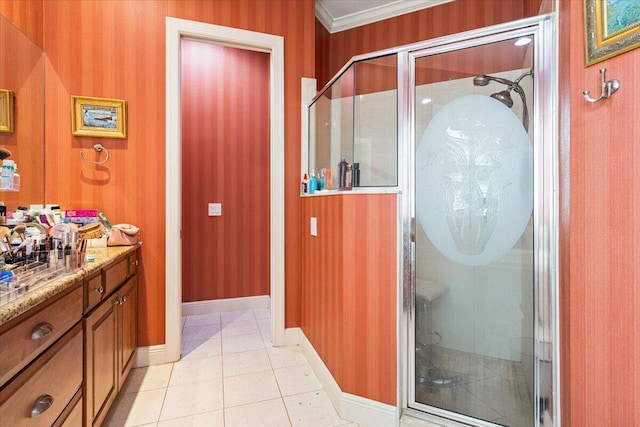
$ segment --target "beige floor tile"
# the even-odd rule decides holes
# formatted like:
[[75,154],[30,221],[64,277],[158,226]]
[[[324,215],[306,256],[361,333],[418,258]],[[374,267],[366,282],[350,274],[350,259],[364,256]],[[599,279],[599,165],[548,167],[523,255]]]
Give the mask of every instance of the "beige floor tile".
[[264,371],[260,372],[224,378],[224,404],[225,408],[264,401],[281,397],[276,381],[275,377],[272,371]]
[[291,426],[282,398],[229,408],[225,409],[225,427],[289,427]]
[[262,337],[258,332],[253,334],[249,334],[230,336],[223,336],[222,341],[222,354],[234,353],[248,351],[263,349],[266,347]]
[[253,334],[260,333],[256,320],[239,320],[223,325],[221,333],[222,333],[222,336],[231,336],[238,335]]
[[225,427],[224,414],[224,410],[216,410],[218,411],[207,412],[200,414],[188,416],[159,422],[157,426],[160,427]]
[[160,416],[161,421],[190,416],[213,411],[221,410],[223,407],[223,388],[222,379],[216,379],[211,381],[194,383],[175,386],[170,386],[167,390],[164,404]]
[[133,393],[156,389],[166,388],[168,385],[172,370],[174,364],[170,363],[169,364],[157,365],[132,369],[123,388],[122,393]]
[[210,324],[206,325],[186,326],[183,329],[182,342],[191,341],[201,341],[220,336],[220,324]]
[[134,393],[120,394],[118,398],[114,403],[103,425],[106,427],[121,427],[138,426],[146,424],[152,424],[158,421],[161,411],[166,392],[165,388]]
[[223,358],[223,371],[224,377],[234,376],[251,373],[265,371],[270,371],[272,368],[266,349],[252,351],[226,354]]
[[265,308],[261,308],[259,309],[254,309],[254,315],[256,319],[270,319],[271,317],[271,313],[269,309]]
[[276,369],[274,371],[282,396],[286,396],[295,395],[312,391],[321,390],[322,386],[309,364],[302,365],[297,365],[284,368]]
[[325,391],[320,390],[307,393],[285,397],[284,400],[293,427],[331,427],[344,425],[347,421],[340,419]]
[[215,337],[210,339],[195,341],[183,341],[181,350],[182,360],[206,358],[214,356],[218,356],[222,354],[222,341],[221,337]]
[[225,325],[233,322],[240,321],[256,320],[253,310],[240,310],[236,311],[232,311],[219,313],[221,314],[221,324]]
[[204,314],[187,316],[186,319],[185,326],[188,327],[204,325],[217,324],[221,324],[220,317],[220,313],[210,313],[208,314]]
[[267,351],[273,369],[278,369],[291,366],[300,365],[304,365],[308,363],[307,360],[299,346],[287,346],[283,347],[276,347],[268,348]]
[[213,357],[198,359],[182,360],[174,364],[169,383],[169,386],[173,386],[208,381],[222,377],[222,356],[213,356]]

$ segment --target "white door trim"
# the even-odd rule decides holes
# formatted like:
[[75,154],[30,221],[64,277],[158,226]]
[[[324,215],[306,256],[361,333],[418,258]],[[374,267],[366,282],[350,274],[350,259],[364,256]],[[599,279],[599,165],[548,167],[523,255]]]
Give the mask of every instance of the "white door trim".
[[180,359],[182,286],[181,275],[182,264],[181,236],[181,117],[180,76],[180,39],[185,37],[232,46],[244,49],[271,53],[270,84],[271,95],[270,148],[270,283],[272,339],[274,345],[283,345],[285,341],[284,320],[284,114],[284,39],[279,36],[167,17],[166,22],[166,207],[165,233],[166,257],[165,282],[166,363]]

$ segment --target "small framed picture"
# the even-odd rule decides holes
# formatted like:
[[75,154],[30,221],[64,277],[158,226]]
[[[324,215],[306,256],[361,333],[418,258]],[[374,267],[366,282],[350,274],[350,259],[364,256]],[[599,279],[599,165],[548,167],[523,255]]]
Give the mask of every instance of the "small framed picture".
[[640,0],[584,0],[585,28],[585,66],[589,66],[640,46]]
[[72,134],[78,136],[104,137],[111,138],[126,138],[127,134],[127,123],[126,100],[89,97],[71,96],[72,125]]
[[0,132],[14,132],[14,98],[12,90],[0,89]]

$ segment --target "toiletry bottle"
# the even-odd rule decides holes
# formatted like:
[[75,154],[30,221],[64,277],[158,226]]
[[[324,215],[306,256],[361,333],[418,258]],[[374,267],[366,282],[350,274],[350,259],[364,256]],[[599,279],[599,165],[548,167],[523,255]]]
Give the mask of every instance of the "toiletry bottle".
[[302,180],[301,185],[301,194],[306,194],[308,190],[308,183],[307,174],[305,173]]
[[0,182],[0,188],[5,189],[10,189],[12,185],[13,181],[13,176],[15,169],[15,161],[6,159],[2,161],[2,172]]
[[342,157],[341,161],[339,163],[339,189],[347,188],[346,187],[347,163],[345,157]]
[[327,190],[331,190],[333,187],[332,176],[332,172],[331,168],[327,168],[325,174],[325,182],[326,188]]
[[11,189],[15,191],[19,191],[20,189],[20,175],[18,172],[18,168],[16,163],[15,165],[15,169],[13,175]]
[[352,186],[352,168],[351,164],[347,164],[346,168],[345,187],[345,188],[350,189]]
[[314,194],[314,192],[318,190],[318,181],[316,177],[315,168],[311,173],[311,177],[309,181],[309,194]]
[[360,185],[360,174],[359,163],[354,163],[352,169],[352,186],[355,187],[359,187]]
[[323,190],[326,188],[326,184],[325,177],[326,170],[327,169],[323,168],[320,170],[318,188],[319,190]]

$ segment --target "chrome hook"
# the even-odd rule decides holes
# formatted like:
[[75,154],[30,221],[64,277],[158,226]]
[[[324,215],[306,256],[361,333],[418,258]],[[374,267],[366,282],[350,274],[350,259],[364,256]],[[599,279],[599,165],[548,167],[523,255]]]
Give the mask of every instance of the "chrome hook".
[[107,162],[109,158],[109,153],[106,147],[105,147],[101,144],[95,144],[93,147],[95,151],[99,153],[104,150],[106,154],[106,156],[104,160],[98,162],[87,160],[84,156],[82,150],[80,153],[81,158],[86,162],[92,164],[100,165],[103,164]]
[[605,76],[606,72],[606,68],[600,69],[601,79],[601,88],[602,94],[597,98],[591,98],[588,90],[583,91],[583,95],[586,101],[593,103],[608,98],[620,88],[620,82],[616,79],[614,79],[607,81]]

